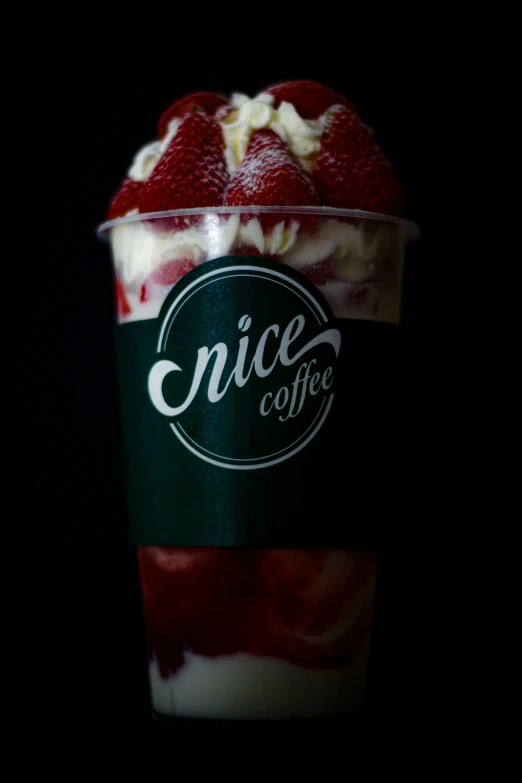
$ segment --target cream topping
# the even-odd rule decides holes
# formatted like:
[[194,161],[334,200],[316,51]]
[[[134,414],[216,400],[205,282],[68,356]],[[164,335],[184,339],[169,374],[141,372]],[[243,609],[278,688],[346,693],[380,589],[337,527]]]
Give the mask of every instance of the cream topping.
[[161,232],[141,222],[124,223],[113,227],[111,238],[116,267],[124,283],[128,285],[145,280],[154,269],[167,261],[185,258],[199,264],[206,260],[227,255],[232,249],[255,248],[260,254],[278,255],[293,268],[302,268],[328,258],[332,259],[334,277],[353,283],[365,282],[375,273],[377,259],[393,246],[393,229],[384,225],[379,226],[374,233],[363,231],[359,227],[333,219],[326,221],[317,237],[306,233],[299,237],[299,221],[294,220],[288,225],[282,220],[268,233],[264,233],[260,220],[255,216],[245,224],[241,223],[239,215],[222,216],[213,213],[203,215],[199,225],[175,232]]
[[232,104],[235,110],[221,122],[226,147],[225,156],[230,175],[234,174],[244,157],[252,134],[262,128],[269,128],[278,134],[288,145],[290,150],[305,170],[310,171],[310,157],[318,151],[323,128],[322,120],[306,120],[300,117],[293,105],[287,102],[282,102],[278,110],[273,109],[273,96],[262,92],[253,99],[236,92],[232,97]]
[[301,268],[316,263],[318,259],[332,258],[336,275],[351,282],[357,282],[368,279],[375,271],[375,262],[382,253],[391,246],[393,235],[388,227],[380,225],[373,236],[368,236],[366,232],[354,225],[333,219],[329,219],[321,228],[320,235],[314,237],[304,234],[302,238],[297,240],[288,252],[285,261],[295,268]]
[[[306,120],[301,117],[291,103],[282,102],[277,111],[273,107],[274,97],[266,93],[260,93],[252,99],[242,93],[233,93],[231,101],[233,109],[220,124],[222,129],[225,146],[225,157],[230,176],[234,174],[244,157],[250,140],[255,131],[264,128],[269,128],[275,132],[287,143],[290,150],[304,169],[309,172],[311,168],[311,158],[319,150],[320,140],[323,130],[323,120]],[[162,139],[154,141],[143,146],[136,154],[127,174],[131,179],[141,182],[146,181],[176,134],[182,119],[175,118],[169,123],[167,135]]]
[[184,258],[199,264],[209,257],[217,257],[227,254],[234,242],[238,231],[239,215],[231,215],[225,224],[217,223],[220,218],[216,215],[207,215],[207,227],[203,226],[201,231],[194,228],[189,228],[176,232],[158,232],[139,222],[116,225],[111,232],[111,241],[116,266],[123,281],[127,284],[145,280],[154,269],[167,261]]
[[239,239],[241,243],[255,247],[261,254],[266,253],[272,255],[276,254],[283,255],[294,245],[299,227],[299,222],[293,221],[289,228],[285,228],[285,221],[279,222],[270,233],[264,234],[261,224],[258,218],[252,218],[245,226],[241,225],[239,233]]
[[167,133],[163,139],[152,142],[144,146],[138,151],[128,172],[128,176],[135,181],[145,181],[151,174],[159,160],[170,144],[171,140],[175,137],[180,124],[180,120],[176,118],[169,123]]

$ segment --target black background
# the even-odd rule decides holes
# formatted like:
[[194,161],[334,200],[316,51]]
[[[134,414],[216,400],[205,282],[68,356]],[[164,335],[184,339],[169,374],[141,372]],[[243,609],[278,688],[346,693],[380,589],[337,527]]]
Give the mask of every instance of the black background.
[[374,725],[395,717],[397,703],[410,718],[424,708],[432,691],[430,620],[423,616],[428,585],[418,503],[423,470],[423,421],[430,382],[434,320],[432,293],[441,245],[438,229],[443,152],[439,113],[433,111],[434,97],[441,94],[441,74],[431,73],[429,56],[398,57],[376,50],[370,59],[356,60],[341,52],[313,56],[300,50],[283,55],[276,53],[282,47],[240,48],[160,49],[152,59],[130,46],[114,52],[95,42],[86,50],[70,46],[62,56],[46,56],[34,69],[24,123],[28,139],[25,158],[34,208],[21,231],[26,256],[18,290],[23,292],[24,318],[19,335],[17,400],[22,428],[19,475],[24,510],[22,519],[30,524],[26,545],[35,556],[23,609],[29,641],[27,687],[65,727],[71,715],[71,724],[148,731],[145,651],[134,548],[128,543],[113,348],[113,306],[109,251],[95,236],[95,229],[138,148],[154,138],[157,116],[176,98],[195,90],[254,93],[274,82],[294,78],[313,78],[337,89],[356,104],[405,186],[405,216],[419,223],[424,238],[408,249],[403,323],[404,345],[401,370],[402,400],[399,431],[400,514],[395,543],[383,552],[381,597],[377,609],[375,661],[371,704]]

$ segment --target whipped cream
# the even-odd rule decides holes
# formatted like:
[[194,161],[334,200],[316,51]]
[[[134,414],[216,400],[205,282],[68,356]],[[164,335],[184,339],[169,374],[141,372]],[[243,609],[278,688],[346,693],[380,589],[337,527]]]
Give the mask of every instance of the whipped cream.
[[277,719],[322,717],[346,714],[358,710],[365,704],[366,676],[369,647],[367,643],[353,665],[331,670],[324,670],[301,667],[276,658],[256,656],[242,653],[218,656],[213,658],[187,653],[184,664],[178,672],[167,679],[161,679],[155,660],[149,665],[149,672],[153,706],[159,713],[179,716],[222,719]]
[[176,118],[169,123],[167,133],[162,140],[152,142],[144,146],[138,151],[128,172],[128,177],[136,181],[143,182],[151,175],[156,165],[176,134],[180,124],[180,120]]
[[240,224],[239,237],[239,243],[256,248],[261,254],[278,255],[285,255],[288,251],[295,243],[299,226],[299,222],[293,221],[288,228],[283,221],[279,222],[271,232],[264,234],[259,218],[253,218],[244,226]]
[[[385,224],[364,228],[332,218],[323,221],[314,233],[302,232],[298,219],[278,222],[271,231],[265,232],[258,216],[243,223],[239,214],[221,215],[215,212],[201,215],[199,224],[175,231],[161,229],[154,221],[121,223],[111,230],[111,241],[116,273],[124,286],[131,311],[121,321],[132,321],[157,317],[170,287],[154,284],[150,278],[155,269],[171,261],[186,260],[198,265],[206,261],[235,253],[247,254],[254,250],[263,256],[274,256],[295,269],[302,269],[326,260],[331,260],[331,280],[318,287],[337,317],[358,318],[398,323],[400,316],[400,298],[398,294],[398,278],[400,263],[396,261],[382,267],[381,260],[392,256],[396,249],[396,228]],[[141,287],[147,283],[147,301],[141,299]],[[379,278],[377,291],[375,276]]]
[[292,103],[282,102],[277,111],[273,107],[273,96],[262,92],[253,99],[236,92],[232,97],[233,111],[220,123],[222,128],[225,141],[225,156],[230,175],[234,174],[244,157],[252,134],[262,128],[269,128],[278,134],[288,145],[290,150],[304,169],[310,173],[312,166],[312,157],[319,149],[320,140],[323,130],[323,123],[321,119],[312,121],[301,118]]
[[[219,123],[222,129],[225,146],[225,157],[230,175],[235,172],[243,159],[251,137],[254,131],[264,128],[269,128],[278,134],[288,145],[291,151],[305,171],[311,172],[313,159],[318,150],[323,129],[322,119],[312,121],[301,118],[292,103],[282,102],[278,110],[273,109],[273,96],[262,92],[252,99],[243,94],[235,93],[232,97],[232,111]],[[143,146],[136,154],[132,164],[128,171],[128,177],[139,182],[146,181],[178,131],[181,121],[178,117],[169,122],[167,133],[163,139],[154,141]]]
[[215,258],[228,254],[235,241],[240,223],[239,215],[230,215],[228,221],[220,221],[219,215],[203,215],[201,229],[189,228],[175,232],[159,231],[140,222],[125,223],[115,226],[110,233],[115,266],[123,282],[128,285],[143,282],[155,268],[170,260],[187,259],[198,265],[209,258]]
[[[112,229],[111,238],[117,276],[123,283],[131,312],[121,317],[121,322],[156,318],[171,287],[151,283],[150,275],[156,268],[169,261],[188,260],[197,265],[236,252],[248,254],[253,248],[262,255],[278,256],[282,262],[296,269],[303,268],[329,258],[332,262],[332,279],[318,287],[337,317],[375,320],[397,324],[400,319],[400,298],[399,293],[400,259],[381,267],[380,261],[388,251],[395,252],[393,229],[381,225],[372,236],[363,236],[360,228],[333,219],[325,222],[318,236],[299,236],[299,225],[297,221],[287,224],[280,222],[269,232],[264,233],[259,218],[253,218],[245,224],[241,223],[239,215],[229,215],[225,221],[217,214],[203,215],[200,225],[175,232],[161,231],[140,222],[121,224]],[[141,286],[147,282],[147,300],[141,300]],[[378,280],[372,278],[375,272]]]
[[369,236],[367,228],[363,231],[355,225],[333,219],[329,219],[322,227],[319,236],[303,235],[289,250],[285,261],[295,268],[303,268],[316,262],[320,259],[331,258],[333,263],[333,276],[354,283],[365,281],[375,273],[377,260],[392,246],[394,236],[393,230],[386,225],[379,225],[374,234]]
[[288,226],[282,220],[269,232],[264,232],[260,221],[256,216],[243,225],[238,214],[227,215],[225,220],[219,214],[204,214],[198,226],[174,232],[162,231],[139,221],[116,225],[110,233],[115,265],[121,278],[126,285],[144,281],[155,268],[170,260],[187,259],[199,264],[206,260],[226,255],[232,250],[253,247],[261,254],[280,255],[286,263],[297,269],[311,265],[320,260],[332,258],[334,277],[357,284],[367,280],[375,273],[378,259],[393,246],[394,238],[393,228],[381,224],[372,235],[356,226],[334,219],[326,220],[317,237],[306,234],[299,238],[299,221],[294,219]]

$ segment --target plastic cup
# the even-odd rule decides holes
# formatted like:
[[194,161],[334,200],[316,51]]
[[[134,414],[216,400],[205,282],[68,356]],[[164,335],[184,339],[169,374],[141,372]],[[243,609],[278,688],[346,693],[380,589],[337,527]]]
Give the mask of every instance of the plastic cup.
[[148,649],[153,714],[162,718],[240,721],[302,721],[351,715],[364,709],[371,640],[377,553],[394,518],[397,394],[397,347],[405,241],[417,235],[415,225],[384,215],[326,208],[213,208],[131,216],[104,224],[98,231],[110,241],[114,265],[121,402],[131,534],[138,550]]

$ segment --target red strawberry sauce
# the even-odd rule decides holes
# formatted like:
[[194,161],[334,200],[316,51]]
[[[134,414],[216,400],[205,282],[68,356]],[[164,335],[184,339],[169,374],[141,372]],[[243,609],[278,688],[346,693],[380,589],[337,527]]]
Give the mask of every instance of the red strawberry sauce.
[[191,548],[140,546],[139,556],[149,660],[156,658],[161,675],[165,678],[182,666],[187,651],[208,657],[242,652],[260,656],[275,656],[301,666],[325,668],[353,662],[366,640],[370,629],[372,602],[372,582],[375,571],[375,555],[363,551],[315,549]]

